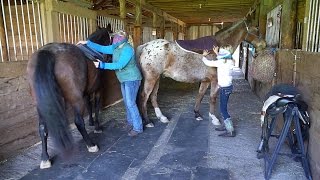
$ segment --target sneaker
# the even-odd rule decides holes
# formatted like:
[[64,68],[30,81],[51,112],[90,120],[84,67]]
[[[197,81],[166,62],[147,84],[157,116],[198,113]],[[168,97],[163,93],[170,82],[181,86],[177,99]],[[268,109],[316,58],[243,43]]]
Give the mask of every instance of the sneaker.
[[133,137],[137,136],[139,133],[143,133],[142,132],[138,132],[132,129],[132,130],[128,132],[128,136]]

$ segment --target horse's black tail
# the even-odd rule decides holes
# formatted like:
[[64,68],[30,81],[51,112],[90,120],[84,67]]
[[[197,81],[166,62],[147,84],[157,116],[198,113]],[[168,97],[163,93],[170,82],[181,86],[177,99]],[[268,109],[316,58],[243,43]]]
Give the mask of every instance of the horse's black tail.
[[37,109],[39,116],[39,121],[43,121],[47,127],[49,136],[52,137],[55,144],[59,149],[64,151],[69,150],[73,147],[73,140],[70,132],[66,115],[65,110],[65,106],[63,98],[62,93],[58,84],[54,73],[55,61],[55,55],[49,51],[45,50],[40,50],[35,58],[37,63],[35,68],[34,79],[34,87],[35,95],[37,102]]

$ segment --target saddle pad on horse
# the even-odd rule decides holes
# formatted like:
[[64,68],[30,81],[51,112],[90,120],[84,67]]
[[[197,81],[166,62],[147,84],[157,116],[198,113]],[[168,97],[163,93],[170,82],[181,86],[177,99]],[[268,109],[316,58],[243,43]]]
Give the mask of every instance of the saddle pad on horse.
[[216,40],[214,36],[206,36],[193,40],[176,40],[176,43],[182,48],[188,51],[196,52],[197,53],[201,53],[202,55],[203,50],[212,50],[213,48],[213,46],[217,46],[218,45]]
[[80,49],[85,55],[88,59],[93,60],[97,59],[101,61],[104,61],[104,56],[100,53],[97,51],[93,49],[92,49],[85,44],[78,44],[77,47],[80,48]]

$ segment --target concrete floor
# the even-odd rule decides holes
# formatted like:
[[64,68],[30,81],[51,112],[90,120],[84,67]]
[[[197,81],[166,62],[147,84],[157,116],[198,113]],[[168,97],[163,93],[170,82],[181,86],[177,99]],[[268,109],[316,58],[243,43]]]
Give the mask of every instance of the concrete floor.
[[[263,159],[257,159],[256,149],[259,143],[261,131],[259,118],[262,102],[252,93],[248,84],[242,77],[241,73],[235,71],[234,92],[230,97],[229,110],[235,125],[237,136],[233,138],[221,137],[217,136],[220,132],[215,131],[213,125],[208,120],[209,99],[208,92],[204,97],[200,111],[205,119],[201,121],[195,121],[193,112],[194,100],[197,93],[197,89],[184,90],[160,87],[158,98],[162,112],[170,118],[171,122],[167,124],[163,124],[157,120],[150,106],[149,115],[155,122],[155,127],[146,129],[142,134],[134,138],[128,137],[124,129],[125,121],[125,115],[122,102],[103,111],[100,118],[104,120],[102,135],[90,133],[90,135],[99,146],[101,151],[94,153],[87,152],[85,145],[78,131],[74,129],[74,136],[77,142],[75,152],[67,157],[56,154],[51,144],[48,151],[52,157],[53,167],[45,170],[39,170],[41,146],[38,144],[28,149],[21,154],[0,164],[0,179],[131,179],[202,179],[251,179],[264,179],[263,173],[264,165]],[[279,156],[274,167],[271,178],[276,180],[281,179],[287,180],[306,179],[301,164],[286,156]],[[287,145],[283,145],[282,151],[289,152]],[[270,145],[273,150],[274,141]]]

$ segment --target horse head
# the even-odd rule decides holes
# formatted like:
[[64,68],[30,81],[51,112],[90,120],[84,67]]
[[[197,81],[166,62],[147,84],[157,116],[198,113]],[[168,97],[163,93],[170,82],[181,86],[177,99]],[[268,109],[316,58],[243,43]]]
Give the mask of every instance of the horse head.
[[242,41],[246,41],[252,44],[257,50],[261,50],[265,48],[266,46],[266,42],[261,38],[260,37],[259,30],[257,27],[253,26],[250,20],[245,18],[234,23],[229,27],[227,27],[217,32],[215,36],[218,42],[218,45],[222,46],[223,45],[230,45],[235,49]]
[[[109,23],[107,27],[108,28],[100,27],[98,26],[96,31],[89,36],[88,39],[89,40],[95,43],[102,45],[110,45],[112,42],[112,38],[111,34],[113,33],[111,29],[111,25]],[[104,61],[107,62],[111,61],[111,55],[104,55]]]

